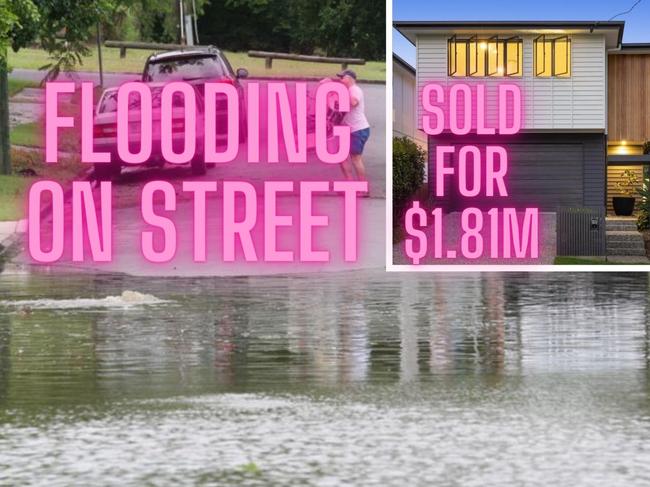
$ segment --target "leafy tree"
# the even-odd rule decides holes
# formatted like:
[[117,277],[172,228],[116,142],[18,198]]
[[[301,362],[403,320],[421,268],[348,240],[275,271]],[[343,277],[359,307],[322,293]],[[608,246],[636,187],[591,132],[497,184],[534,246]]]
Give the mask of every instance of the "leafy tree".
[[9,46],[15,51],[33,42],[37,42],[52,56],[52,62],[42,68],[49,69],[47,79],[55,78],[61,69],[68,69],[81,62],[83,56],[88,54],[89,50],[85,43],[91,36],[98,22],[106,21],[117,4],[117,0],[0,0],[0,168],[3,173],[9,173],[11,169],[9,154],[8,80],[8,69],[6,53]]
[[213,44],[226,49],[239,51],[251,49],[272,50],[288,50],[290,46],[290,36],[288,32],[291,26],[290,16],[292,12],[289,0],[213,0],[205,10],[198,24],[202,43]]
[[210,43],[229,50],[243,50],[254,49],[297,52],[306,54],[317,53],[333,56],[362,57],[371,60],[385,58],[385,4],[383,0],[212,0],[203,7],[204,14],[199,18],[199,29],[202,43]]
[[323,0],[319,13],[319,44],[329,56],[340,56],[361,57],[367,59],[385,59],[385,2],[381,0]]
[[[139,39],[156,42],[169,43],[177,42],[179,35],[179,21],[178,0],[128,0],[125,2],[128,7],[129,19],[138,35]],[[199,15],[206,0],[195,0]],[[190,7],[192,2],[186,1],[185,3],[186,7]]]

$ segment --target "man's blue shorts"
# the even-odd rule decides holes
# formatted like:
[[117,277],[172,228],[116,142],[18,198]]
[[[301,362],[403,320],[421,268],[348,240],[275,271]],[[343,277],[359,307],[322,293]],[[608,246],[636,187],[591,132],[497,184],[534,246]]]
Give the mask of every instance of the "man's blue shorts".
[[362,155],[365,144],[368,139],[370,134],[370,128],[366,128],[351,133],[350,155]]

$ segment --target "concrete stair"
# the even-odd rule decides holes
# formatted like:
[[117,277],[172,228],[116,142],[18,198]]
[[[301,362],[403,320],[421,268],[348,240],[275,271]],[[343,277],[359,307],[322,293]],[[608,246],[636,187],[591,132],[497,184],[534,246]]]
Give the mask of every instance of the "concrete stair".
[[606,222],[607,256],[646,256],[643,236],[637,231],[636,224],[636,219],[632,217],[607,217]]

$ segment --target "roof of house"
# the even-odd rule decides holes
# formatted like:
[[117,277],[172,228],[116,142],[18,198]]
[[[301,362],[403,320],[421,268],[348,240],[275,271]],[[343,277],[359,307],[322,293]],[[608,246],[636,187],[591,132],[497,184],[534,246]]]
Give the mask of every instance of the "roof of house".
[[414,67],[399,56],[397,54],[393,53],[393,60],[409,71],[414,75],[415,75],[416,71]]
[[617,55],[618,54],[650,54],[650,43],[622,43],[619,50],[614,51],[610,51],[609,54]]
[[486,34],[490,33],[497,34],[506,30],[513,33],[539,33],[558,34],[567,33],[571,34],[578,33],[592,33],[596,31],[601,31],[605,34],[609,48],[619,47],[622,42],[625,21],[620,21],[394,21],[392,26],[414,44],[417,34],[426,34],[435,31],[442,33],[472,33],[481,32]]

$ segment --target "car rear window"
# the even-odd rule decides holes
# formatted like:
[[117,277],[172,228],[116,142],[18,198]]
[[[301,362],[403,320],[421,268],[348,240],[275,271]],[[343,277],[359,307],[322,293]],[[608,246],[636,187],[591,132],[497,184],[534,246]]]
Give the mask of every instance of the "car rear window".
[[109,113],[117,111],[117,90],[111,90],[104,93],[100,101],[97,113]]
[[200,56],[166,59],[149,63],[145,75],[145,81],[155,82],[158,81],[183,80],[188,81],[198,79],[208,79],[224,77],[227,73],[225,67],[216,55]]
[[[98,113],[110,113],[117,111],[118,90],[115,90],[105,92],[99,104]],[[152,99],[152,107],[154,110],[160,108],[162,87],[156,87],[151,89]],[[172,105],[175,107],[184,107],[184,99],[182,94],[176,92],[172,99]],[[130,98],[129,108],[133,110],[139,109],[140,105],[140,101],[139,96],[133,94]],[[196,95],[196,102],[198,110],[202,112],[203,106],[203,98],[201,92],[195,88]]]

